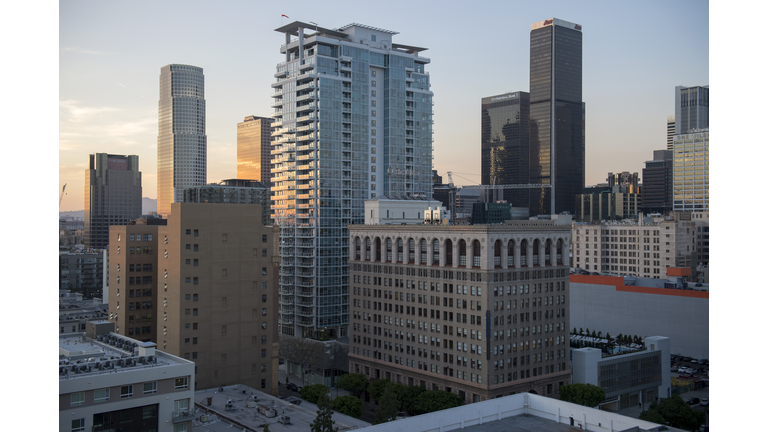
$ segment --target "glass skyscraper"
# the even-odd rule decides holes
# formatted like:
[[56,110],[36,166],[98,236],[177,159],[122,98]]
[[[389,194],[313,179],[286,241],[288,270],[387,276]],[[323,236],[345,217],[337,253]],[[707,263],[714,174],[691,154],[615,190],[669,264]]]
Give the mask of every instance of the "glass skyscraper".
[[530,189],[530,215],[560,213],[564,211],[575,212],[575,195],[582,193],[585,182],[585,108],[582,99],[582,34],[580,25],[553,18],[532,24],[530,43],[530,184],[551,184],[552,188]]
[[184,188],[205,184],[207,177],[207,140],[205,126],[204,76],[202,68],[188,65],[169,64],[161,68],[157,152],[158,150],[157,209],[159,215],[169,216],[172,202],[183,202]]
[[393,43],[392,38],[397,32],[356,24],[332,30],[301,22],[294,22],[275,30],[285,34],[285,44],[280,49],[286,60],[278,64],[274,84],[272,162],[273,219],[280,228],[280,300],[279,323],[281,333],[306,338],[334,338],[347,336],[349,323],[349,238],[347,225],[364,223],[364,200],[386,194],[391,197],[432,196],[432,95],[429,76],[424,69],[430,60],[419,55],[425,48]]
[[[530,184],[529,135],[529,124],[530,104],[529,93],[523,92],[515,92],[483,98],[481,106],[481,144],[482,148],[481,167],[481,181],[483,185],[494,184],[494,177],[496,185],[513,184]],[[506,189],[503,196],[504,200],[516,207],[529,207],[529,189]]]

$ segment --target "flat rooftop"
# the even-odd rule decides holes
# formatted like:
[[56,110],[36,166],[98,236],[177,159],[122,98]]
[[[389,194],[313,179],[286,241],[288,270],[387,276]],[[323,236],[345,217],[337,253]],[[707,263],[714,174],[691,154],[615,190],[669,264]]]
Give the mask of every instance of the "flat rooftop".
[[[196,432],[229,432],[242,429],[259,431],[266,424],[271,432],[291,432],[310,431],[310,424],[316,419],[317,406],[306,401],[302,400],[299,406],[244,385],[233,385],[224,387],[195,391],[195,410],[192,430]],[[334,412],[333,417],[340,432],[367,427],[370,423],[348,416]],[[275,410],[277,417],[268,417],[259,412],[259,404]],[[278,421],[279,417],[284,415],[290,417],[290,424],[284,425]],[[231,408],[227,410],[227,401],[231,401]],[[201,416],[207,420],[213,421],[202,422]],[[257,396],[257,401],[253,402],[253,395]],[[209,407],[208,398],[212,399]]]
[[[147,344],[127,337],[110,333],[114,344],[110,344],[107,340],[101,341],[86,338],[83,333],[60,334],[59,341],[59,379],[62,380],[83,378],[109,374],[115,374],[190,363],[189,361],[155,350],[153,355],[138,355],[139,347],[151,348],[155,345],[147,347]],[[119,343],[124,344],[121,348]]]

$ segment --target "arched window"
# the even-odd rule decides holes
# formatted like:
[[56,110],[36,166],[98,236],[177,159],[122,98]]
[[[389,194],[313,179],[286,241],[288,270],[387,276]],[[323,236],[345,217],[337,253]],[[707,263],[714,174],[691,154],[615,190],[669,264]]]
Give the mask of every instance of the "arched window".
[[450,239],[446,239],[445,244],[444,242],[445,254],[446,257],[445,262],[445,266],[452,266],[453,264],[453,260],[452,251],[453,247],[452,242]]
[[466,266],[467,255],[467,248],[466,241],[462,239],[463,240],[459,240],[459,266]]
[[481,265],[481,248],[479,240],[474,240],[472,243],[472,248],[473,264],[472,262],[473,267],[480,267]]

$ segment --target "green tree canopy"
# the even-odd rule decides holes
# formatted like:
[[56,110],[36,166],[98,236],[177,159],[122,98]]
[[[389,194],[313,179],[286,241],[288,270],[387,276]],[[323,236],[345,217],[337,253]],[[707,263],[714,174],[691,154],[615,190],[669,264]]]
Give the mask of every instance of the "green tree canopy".
[[345,395],[336,398],[333,402],[333,409],[343,414],[348,415],[352,417],[359,418],[362,414],[362,401],[358,397]]
[[662,424],[669,422],[671,427],[692,431],[698,430],[705,421],[705,416],[704,412],[693,410],[678,394],[674,394],[669,398],[661,399],[659,403],[654,402],[650,405],[649,409],[640,414],[639,419]]
[[337,380],[336,384],[338,387],[351,392],[358,398],[367,388],[369,384],[369,380],[365,375],[357,373],[347,374],[340,376]]
[[[332,418],[333,411],[329,396],[325,392],[319,395],[317,402],[318,407],[317,416],[314,421],[310,424],[311,432],[338,432],[339,427],[334,427],[335,422]],[[304,387],[303,389],[308,387]]]
[[414,405],[417,401],[419,395],[427,391],[427,390],[420,386],[407,386],[400,384],[395,384],[394,389],[396,392],[399,403],[399,409],[415,416]]
[[600,387],[590,384],[577,383],[561,386],[559,390],[560,400],[590,407],[594,407],[605,400],[605,391]]
[[375,412],[374,424],[384,423],[395,419],[397,415],[399,402],[398,402],[393,385],[388,380],[384,380],[390,385],[385,385],[384,391],[378,401],[379,405]]
[[461,400],[457,394],[440,390],[425,391],[417,395],[416,400],[409,412],[414,415],[418,415],[456,407],[461,405]]
[[391,384],[391,381],[387,379],[378,379],[370,382],[367,390],[374,402],[378,403],[380,398],[382,396],[387,385]]
[[321,395],[328,395],[328,389],[325,385],[321,384],[315,384],[313,385],[305,386],[300,390],[300,394],[302,398],[306,399],[307,401],[315,404],[319,404],[318,401]]

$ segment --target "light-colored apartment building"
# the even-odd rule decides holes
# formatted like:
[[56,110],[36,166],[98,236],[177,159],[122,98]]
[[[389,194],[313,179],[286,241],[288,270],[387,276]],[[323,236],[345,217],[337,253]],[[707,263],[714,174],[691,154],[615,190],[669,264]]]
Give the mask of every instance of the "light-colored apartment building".
[[152,430],[160,432],[191,432],[194,408],[194,397],[195,365],[189,361],[157,350],[153,342],[143,342],[114,333],[114,323],[106,320],[94,320],[87,323],[85,332],[61,334],[59,338],[59,430],[105,432],[119,430]]
[[362,373],[373,379],[384,378],[400,383],[454,392],[467,402],[476,402],[514,393],[532,391],[545,395],[556,395],[560,386],[570,383],[570,361],[568,357],[568,284],[570,222],[547,221],[512,221],[497,225],[450,226],[430,225],[350,225],[351,325],[349,372]]
[[695,264],[692,260],[692,255],[696,250],[696,224],[691,219],[691,212],[674,212],[667,216],[643,217],[639,220],[605,221],[598,223],[573,223],[572,244],[573,261],[572,267],[592,272],[607,273],[617,275],[629,275],[653,278],[665,278],[667,267],[690,267]]

